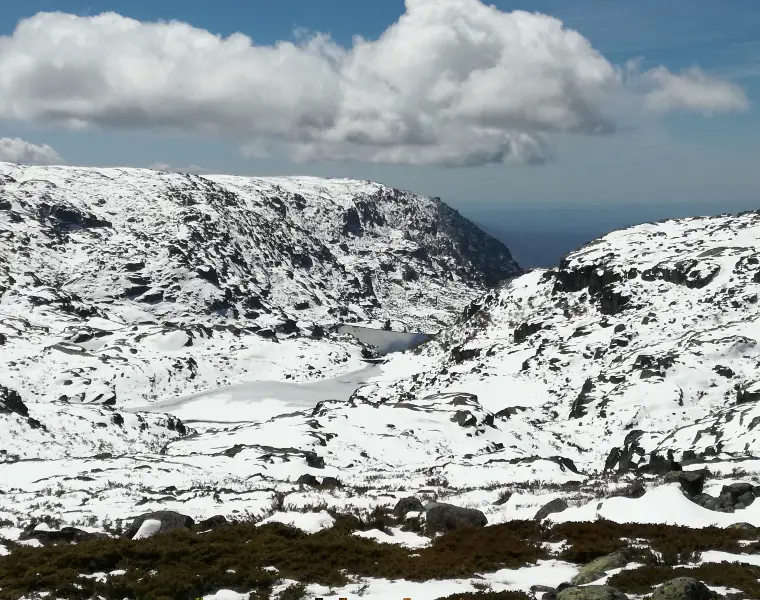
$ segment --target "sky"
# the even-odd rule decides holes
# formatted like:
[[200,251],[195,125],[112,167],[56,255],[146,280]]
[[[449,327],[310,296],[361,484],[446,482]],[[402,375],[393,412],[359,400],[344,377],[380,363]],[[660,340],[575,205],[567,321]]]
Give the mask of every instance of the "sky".
[[663,218],[760,208],[760,2],[749,0],[543,0],[528,1],[426,0],[359,2],[352,0],[214,0],[15,0],[0,11],[0,160],[102,166],[131,166],[250,175],[304,174],[370,179],[441,198],[474,220],[503,230],[601,232],[627,224]]

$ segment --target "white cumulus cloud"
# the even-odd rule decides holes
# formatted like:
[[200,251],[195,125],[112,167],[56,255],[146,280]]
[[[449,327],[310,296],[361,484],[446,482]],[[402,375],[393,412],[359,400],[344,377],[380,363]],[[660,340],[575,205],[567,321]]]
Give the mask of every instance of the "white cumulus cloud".
[[696,67],[679,74],[673,73],[663,67],[650,70],[646,75],[653,89],[645,95],[645,107],[652,112],[667,112],[684,110],[710,114],[720,112],[742,111],[749,108],[749,101],[741,88],[733,83],[708,76]]
[[140,22],[111,12],[88,18],[60,13],[41,13],[20,22],[11,36],[0,37],[0,119],[40,122],[76,127],[185,132],[230,138],[252,156],[283,154],[297,160],[356,160],[372,162],[461,166],[516,162],[539,163],[550,158],[552,133],[595,135],[614,133],[623,106],[660,111],[685,109],[714,112],[740,109],[747,102],[741,90],[693,71],[679,75],[660,69],[644,75],[650,86],[644,91],[629,87],[623,72],[595,50],[587,39],[550,16],[519,11],[503,12],[478,0],[406,0],[406,12],[375,41],[357,37],[350,48],[343,48],[324,35],[298,36],[296,41],[259,46],[242,33],[223,38],[181,22]]
[[34,165],[40,165],[59,164],[63,162],[62,157],[51,147],[45,144],[39,145],[17,138],[0,137],[0,161],[5,162],[10,162]]

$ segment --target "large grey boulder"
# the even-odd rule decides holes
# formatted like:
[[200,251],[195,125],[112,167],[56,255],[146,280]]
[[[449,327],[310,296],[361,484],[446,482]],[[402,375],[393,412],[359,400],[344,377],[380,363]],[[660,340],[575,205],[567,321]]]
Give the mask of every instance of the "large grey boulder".
[[551,501],[538,510],[533,519],[537,521],[543,520],[551,514],[562,512],[568,508],[567,502],[563,498],[558,498]]
[[625,567],[629,561],[623,552],[616,552],[605,556],[598,558],[582,567],[576,575],[570,581],[571,585],[578,586],[587,584],[604,577],[608,570]]
[[479,510],[459,507],[445,503],[431,502],[425,507],[426,526],[428,533],[446,532],[465,527],[484,527],[488,522],[483,512]]
[[403,518],[408,512],[423,512],[425,509],[421,501],[416,497],[412,496],[399,499],[394,507],[393,512],[394,516],[398,518]]
[[159,533],[163,533],[178,529],[190,529],[194,526],[194,521],[191,517],[172,511],[157,511],[137,516],[124,533],[124,537],[133,539],[147,521],[158,523],[155,527],[147,527],[141,537],[146,537]]
[[696,579],[685,577],[681,577],[669,581],[657,588],[651,596],[651,600],[714,600],[719,598],[718,594],[709,589],[706,585]]
[[557,594],[557,600],[628,600],[628,597],[617,589],[610,586],[602,585],[595,586],[594,585],[582,587],[572,587],[564,589]]

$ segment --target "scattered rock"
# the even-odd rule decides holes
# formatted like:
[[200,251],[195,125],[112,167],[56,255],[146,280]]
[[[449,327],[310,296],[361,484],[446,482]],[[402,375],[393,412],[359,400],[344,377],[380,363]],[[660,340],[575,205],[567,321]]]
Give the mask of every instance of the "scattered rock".
[[681,577],[668,581],[656,589],[651,596],[651,600],[713,600],[719,598],[718,594],[709,589],[706,585],[696,579],[685,577]]
[[534,520],[539,521],[544,519],[551,514],[562,512],[568,508],[567,501],[561,498],[556,498],[545,505],[540,509],[539,509],[534,517]]
[[482,527],[486,526],[488,521],[483,512],[479,510],[459,507],[445,503],[432,502],[425,507],[426,523],[427,529],[429,533],[445,532],[465,527]]

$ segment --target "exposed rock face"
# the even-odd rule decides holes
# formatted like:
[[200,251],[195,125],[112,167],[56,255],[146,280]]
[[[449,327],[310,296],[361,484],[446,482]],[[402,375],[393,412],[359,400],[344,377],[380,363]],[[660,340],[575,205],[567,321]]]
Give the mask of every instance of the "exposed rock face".
[[483,527],[487,525],[487,519],[483,513],[478,510],[458,507],[450,504],[433,502],[427,505],[425,509],[425,517],[427,530],[431,533],[443,533],[464,527]]

